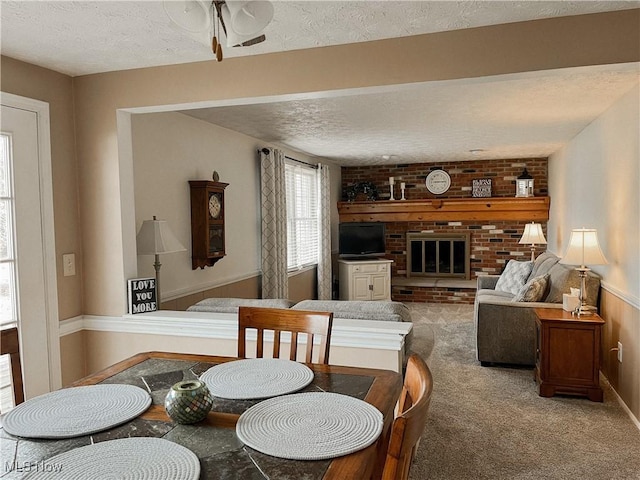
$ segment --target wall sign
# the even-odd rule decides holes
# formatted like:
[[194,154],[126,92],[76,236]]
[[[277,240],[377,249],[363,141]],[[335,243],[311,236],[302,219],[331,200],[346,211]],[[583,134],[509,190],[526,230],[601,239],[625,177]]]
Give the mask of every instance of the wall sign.
[[128,295],[129,313],[134,314],[155,311],[157,310],[156,281],[155,278],[140,278],[136,279],[128,279]]
[[491,178],[483,178],[479,179],[472,179],[472,197],[491,197],[492,193],[492,182]]

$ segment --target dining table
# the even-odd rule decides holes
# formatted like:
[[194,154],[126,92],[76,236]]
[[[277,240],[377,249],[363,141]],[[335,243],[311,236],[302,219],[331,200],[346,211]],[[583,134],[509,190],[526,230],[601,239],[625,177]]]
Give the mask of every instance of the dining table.
[[[320,364],[306,364],[313,372],[313,381],[299,392],[331,392],[356,398],[372,405],[383,414],[383,431],[374,443],[358,451],[334,458],[319,460],[292,460],[267,455],[244,445],[237,436],[235,427],[241,414],[262,400],[236,400],[213,397],[213,406],[206,418],[194,424],[176,424],[167,414],[164,403],[167,392],[178,382],[197,379],[213,366],[237,360],[231,357],[165,352],[145,352],[133,356],[78,381],[69,386],[79,386],[105,384],[121,384],[137,386],[149,392],[152,402],[150,407],[136,418],[118,426],[90,435],[60,439],[33,439],[13,436],[0,429],[3,464],[0,479],[19,478],[26,467],[45,466],[48,458],[79,447],[105,441],[131,437],[152,437],[165,439],[188,448],[197,456],[200,463],[200,479],[241,480],[349,480],[377,478],[383,467],[396,403],[402,389],[402,378],[399,373],[388,370]],[[11,470],[10,465],[18,468]]]

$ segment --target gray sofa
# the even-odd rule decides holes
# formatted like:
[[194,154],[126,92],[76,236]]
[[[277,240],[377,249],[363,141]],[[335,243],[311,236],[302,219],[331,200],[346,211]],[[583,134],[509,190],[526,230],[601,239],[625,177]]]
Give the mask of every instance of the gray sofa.
[[[535,261],[529,279],[549,273],[549,285],[541,302],[523,302],[513,301],[514,294],[494,289],[500,276],[496,275],[479,276],[474,308],[474,316],[477,359],[484,365],[494,364],[535,365],[535,317],[534,308],[540,307],[561,309],[563,305],[563,293],[570,293],[570,288],[580,288],[580,280],[574,267],[558,263],[560,258],[551,253],[547,252],[540,255]],[[598,305],[600,286],[600,277],[589,271],[586,282],[586,302],[591,305]]]

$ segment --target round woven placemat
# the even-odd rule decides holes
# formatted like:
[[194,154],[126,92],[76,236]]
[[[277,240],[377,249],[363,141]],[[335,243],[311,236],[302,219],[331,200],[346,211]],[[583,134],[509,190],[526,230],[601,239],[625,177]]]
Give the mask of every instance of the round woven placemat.
[[277,457],[296,460],[319,460],[333,458],[349,454],[367,447],[376,441],[383,429],[383,414],[371,405],[361,400],[340,394],[324,392],[287,395],[266,400],[249,408],[240,416],[236,426],[236,432],[240,440],[248,446],[263,453]]
[[17,406],[3,417],[4,430],[14,436],[33,438],[66,438],[80,436],[97,432],[125,423],[143,413],[150,405],[152,400],[147,391],[133,385],[105,384],[67,388],[45,394],[31,399]]
[[188,449],[170,441],[158,438],[136,437],[106,441],[73,449],[38,463],[39,470],[24,476],[23,480],[49,480],[53,478],[61,480],[129,479],[134,480],[198,480],[200,473],[200,464],[196,455]]
[[255,359],[245,359],[229,362],[214,366],[201,375],[200,380],[206,383],[212,395],[220,398],[245,400],[267,398],[297,391],[303,388],[312,382],[314,377],[313,371],[305,365],[294,361],[283,359],[257,358]]

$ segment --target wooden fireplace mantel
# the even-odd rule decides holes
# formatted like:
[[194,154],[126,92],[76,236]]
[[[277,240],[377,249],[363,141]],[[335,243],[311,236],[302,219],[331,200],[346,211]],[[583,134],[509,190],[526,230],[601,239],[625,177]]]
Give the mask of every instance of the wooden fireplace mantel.
[[546,196],[521,198],[511,197],[477,198],[450,198],[414,200],[338,202],[339,222],[397,222],[420,221],[510,221],[531,221],[546,222],[549,217],[550,198]]

